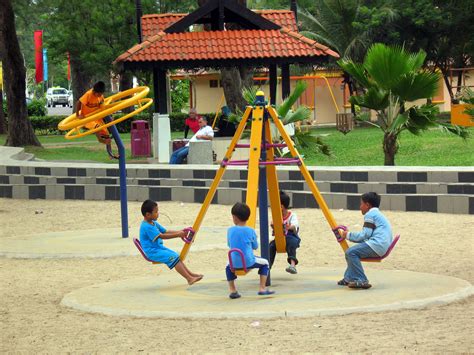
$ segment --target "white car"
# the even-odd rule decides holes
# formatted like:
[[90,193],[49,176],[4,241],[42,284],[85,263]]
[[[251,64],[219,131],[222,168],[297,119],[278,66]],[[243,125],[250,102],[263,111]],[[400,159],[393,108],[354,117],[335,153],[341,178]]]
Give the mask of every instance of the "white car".
[[47,106],[50,107],[54,107],[57,105],[61,105],[64,107],[68,105],[69,103],[69,95],[68,90],[67,90],[63,88],[51,88],[47,90],[46,100],[47,98]]

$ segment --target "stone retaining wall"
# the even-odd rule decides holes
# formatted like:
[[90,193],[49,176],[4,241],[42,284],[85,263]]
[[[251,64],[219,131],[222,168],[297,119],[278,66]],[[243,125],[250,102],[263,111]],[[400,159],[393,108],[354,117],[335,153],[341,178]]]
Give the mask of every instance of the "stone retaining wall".
[[[358,209],[360,193],[375,191],[382,195],[382,209],[404,211],[424,211],[463,214],[474,214],[474,168],[414,167],[308,167],[329,208],[334,209]],[[119,200],[119,169],[109,164],[75,163],[59,163],[15,160],[10,157],[22,155],[16,152],[8,157],[3,156],[0,160],[0,197],[20,199],[68,199],[91,200]],[[219,166],[203,166],[193,165],[183,166],[149,165],[128,165],[127,172],[128,200],[133,201],[142,201],[149,198],[161,201],[203,202]],[[280,187],[291,195],[293,208],[318,208],[317,204],[297,167],[280,167],[278,173]],[[231,205],[237,201],[245,200],[247,172],[246,168],[228,167],[212,203]]]

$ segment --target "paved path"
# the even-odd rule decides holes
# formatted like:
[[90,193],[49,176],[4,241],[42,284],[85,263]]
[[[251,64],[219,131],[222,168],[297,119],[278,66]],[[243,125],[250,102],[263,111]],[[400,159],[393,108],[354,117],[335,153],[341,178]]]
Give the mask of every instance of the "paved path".
[[[133,234],[128,238],[121,238],[121,228],[114,228],[112,229],[96,229],[77,231],[70,231],[43,233],[18,237],[8,237],[0,239],[0,257],[17,258],[74,258],[78,257],[99,258],[104,258],[122,256],[138,255],[138,251],[132,243]],[[223,249],[227,248],[226,233],[227,227],[202,227],[199,232],[199,238],[193,246],[191,251],[197,251],[219,249]],[[165,242],[168,247],[175,250],[181,250],[183,243],[180,238]],[[181,229],[185,226],[170,226],[170,230]],[[138,227],[130,230],[137,231]]]
[[469,296],[474,293],[474,289],[469,282],[448,276],[393,270],[368,270],[373,287],[368,290],[355,290],[335,285],[344,271],[340,268],[317,268],[312,270],[299,268],[299,274],[291,275],[276,271],[273,276],[273,288],[277,294],[270,296],[260,296],[256,295],[258,280],[258,276],[255,271],[236,281],[242,297],[236,300],[230,300],[223,270],[212,274],[206,274],[202,282],[188,287],[176,272],[165,272],[161,276],[131,279],[94,285],[71,292],[62,299],[62,305],[83,311],[118,316],[126,316],[172,318],[251,318],[255,320],[264,318],[287,317],[304,317],[318,315],[336,315],[363,312],[373,312],[412,308],[418,308],[449,303]]

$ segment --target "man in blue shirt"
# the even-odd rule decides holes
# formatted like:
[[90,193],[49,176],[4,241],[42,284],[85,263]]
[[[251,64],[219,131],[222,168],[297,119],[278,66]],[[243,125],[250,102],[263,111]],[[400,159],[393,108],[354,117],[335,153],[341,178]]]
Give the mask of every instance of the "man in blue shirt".
[[229,297],[232,299],[240,298],[241,296],[238,292],[235,285],[235,280],[237,277],[234,273],[233,269],[238,269],[243,268],[243,260],[247,269],[259,268],[260,282],[258,295],[269,295],[274,294],[274,291],[267,290],[265,286],[269,271],[269,267],[268,260],[258,257],[253,254],[253,250],[258,249],[258,244],[255,230],[245,225],[250,215],[250,209],[245,203],[236,203],[231,210],[233,221],[235,225],[229,228],[227,234],[228,245],[230,249],[238,249],[243,253],[235,252],[231,253],[231,265],[227,265],[226,270],[226,275],[230,291]]
[[342,237],[357,244],[346,250],[345,255],[347,263],[347,267],[343,279],[338,282],[338,285],[347,286],[353,288],[369,289],[371,286],[365,274],[361,262],[360,258],[366,258],[383,256],[389,248],[392,241],[392,232],[390,224],[385,216],[379,211],[380,202],[381,198],[376,192],[368,192],[361,195],[360,210],[364,216],[364,223],[362,231],[356,232],[342,231]]

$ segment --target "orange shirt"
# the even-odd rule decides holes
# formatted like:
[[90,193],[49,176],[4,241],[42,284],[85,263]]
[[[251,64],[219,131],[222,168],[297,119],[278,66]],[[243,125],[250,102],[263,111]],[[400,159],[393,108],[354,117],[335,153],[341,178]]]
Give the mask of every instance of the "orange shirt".
[[91,89],[85,93],[79,100],[81,103],[81,114],[85,116],[95,111],[104,103],[104,98],[102,94],[98,97],[93,93],[93,89]]

